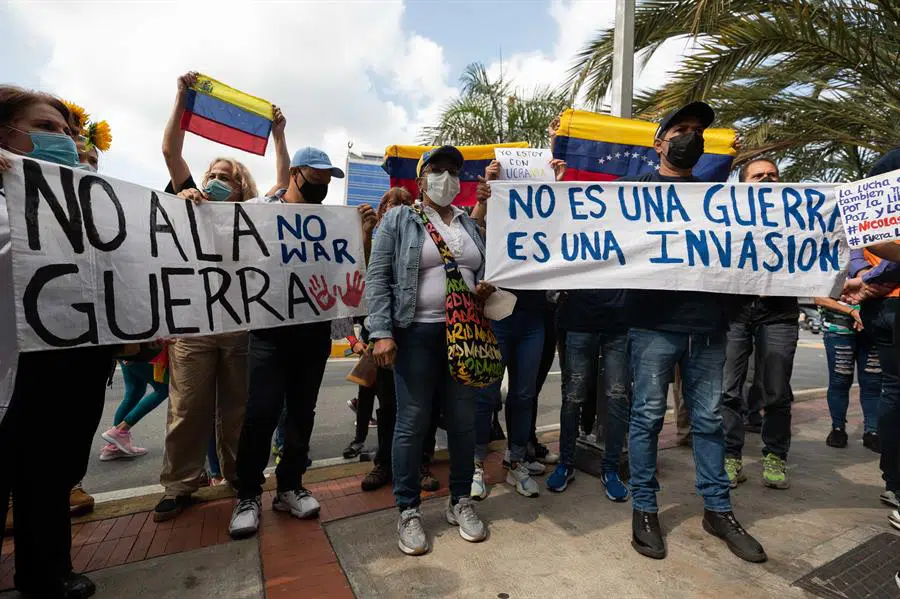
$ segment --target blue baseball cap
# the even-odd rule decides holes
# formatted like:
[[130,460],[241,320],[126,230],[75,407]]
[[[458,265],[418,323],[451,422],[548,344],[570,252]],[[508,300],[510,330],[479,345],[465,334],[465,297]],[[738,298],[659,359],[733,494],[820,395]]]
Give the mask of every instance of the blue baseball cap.
[[315,169],[330,171],[332,176],[336,178],[344,178],[345,174],[340,168],[333,166],[328,155],[323,151],[319,149],[311,147],[305,147],[297,150],[294,155],[290,165],[292,168],[297,167],[307,167]]

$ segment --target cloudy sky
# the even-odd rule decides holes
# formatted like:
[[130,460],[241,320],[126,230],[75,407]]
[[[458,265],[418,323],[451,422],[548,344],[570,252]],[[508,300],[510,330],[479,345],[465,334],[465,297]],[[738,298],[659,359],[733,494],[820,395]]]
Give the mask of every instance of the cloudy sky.
[[[11,0],[0,5],[0,37],[3,41],[0,81],[52,92],[84,106],[92,115],[110,122],[114,137],[112,149],[101,158],[101,172],[160,189],[168,178],[160,151],[162,131],[172,107],[178,75],[195,69],[281,106],[287,119],[287,139],[291,149],[308,144],[325,149],[337,165],[345,163],[348,141],[357,150],[381,152],[388,144],[415,143],[420,127],[433,122],[442,105],[456,94],[459,75],[468,63],[481,60],[496,72],[501,66],[524,90],[538,84],[554,85],[561,81],[576,52],[594,32],[613,24],[615,0],[414,0],[400,1],[362,0],[242,2],[236,1],[43,1]],[[252,156],[188,135],[184,155],[198,176],[215,155],[235,156],[247,164],[264,190],[275,180],[271,143],[267,157]],[[639,87],[658,86],[684,49],[682,42],[674,42],[646,66],[638,81]],[[343,199],[343,185],[335,181],[328,200]]]

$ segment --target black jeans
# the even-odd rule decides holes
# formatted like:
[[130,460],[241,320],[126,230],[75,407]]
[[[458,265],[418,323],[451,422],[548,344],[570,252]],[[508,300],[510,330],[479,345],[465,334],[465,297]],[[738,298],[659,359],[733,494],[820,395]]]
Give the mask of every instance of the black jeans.
[[[92,442],[102,416],[106,385],[112,366],[112,350],[107,346],[63,350],[28,352],[20,355],[14,392],[8,411],[0,427],[0,516],[5,521],[10,491],[13,499],[15,523],[15,563],[17,584],[41,584],[66,575],[72,571],[69,501],[71,489],[85,476]],[[38,430],[53,443],[35,443],[33,435]]]
[[552,366],[555,357],[557,353],[557,331],[556,320],[557,318],[555,306],[553,309],[546,309],[544,316],[544,340],[541,358],[538,369],[536,392],[534,397],[531,424],[531,435],[528,442],[533,445],[537,445],[536,428],[536,424],[538,413],[538,402],[541,391]]
[[793,398],[790,382],[800,326],[795,322],[759,323],[751,317],[732,321],[727,336],[723,386],[722,414],[726,448],[726,456],[741,458],[743,449],[745,406],[743,395],[748,369],[748,361],[756,344],[755,378],[761,382],[761,394],[763,455],[773,454],[783,460],[787,457],[791,439],[791,405]]
[[253,331],[250,335],[248,357],[248,398],[245,417],[239,443],[236,468],[238,495],[240,499],[252,498],[260,494],[265,480],[264,470],[269,461],[271,441],[283,407],[286,407],[285,436],[282,457],[276,469],[277,487],[279,492],[300,489],[306,468],[318,394],[331,349],[330,321]]
[[898,367],[898,354],[894,339],[894,333],[897,312],[900,307],[900,298],[886,298],[862,302],[860,313],[865,329],[874,335],[876,348],[878,352],[882,370],[882,388],[878,412],[878,435],[881,447],[880,465],[886,489],[900,494],[900,367]]
[[367,387],[359,384],[357,397],[356,426],[354,440],[355,443],[363,443],[367,440],[368,432],[369,422],[373,413],[375,400],[377,393],[377,386]]
[[376,378],[376,389],[379,405],[377,412],[378,449],[375,458],[375,463],[389,470],[392,470],[391,455],[391,449],[396,418],[396,395],[393,369],[378,368]]

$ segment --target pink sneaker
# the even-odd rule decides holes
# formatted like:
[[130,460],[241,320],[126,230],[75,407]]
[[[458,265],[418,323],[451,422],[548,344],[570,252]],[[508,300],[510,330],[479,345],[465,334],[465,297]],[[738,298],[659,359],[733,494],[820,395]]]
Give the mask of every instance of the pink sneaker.
[[116,445],[109,443],[101,449],[99,457],[100,461],[110,461],[128,457],[127,455],[120,451]]
[[123,431],[115,427],[112,427],[100,436],[109,443],[115,446],[123,453],[130,457],[140,456],[146,454],[148,450],[133,445],[130,431]]

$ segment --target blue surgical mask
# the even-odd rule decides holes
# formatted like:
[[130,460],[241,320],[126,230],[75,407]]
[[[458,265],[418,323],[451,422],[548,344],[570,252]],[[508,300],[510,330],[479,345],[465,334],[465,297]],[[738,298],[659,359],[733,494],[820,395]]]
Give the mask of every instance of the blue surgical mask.
[[78,168],[79,160],[77,147],[72,138],[65,134],[35,131],[29,133],[34,149],[24,155],[28,157],[74,168]]
[[76,168],[94,173],[98,173],[98,169],[92,165],[88,163],[80,163]]
[[207,184],[203,191],[208,195],[211,200],[216,201],[226,201],[232,195],[233,190],[229,184],[217,179],[212,179]]

